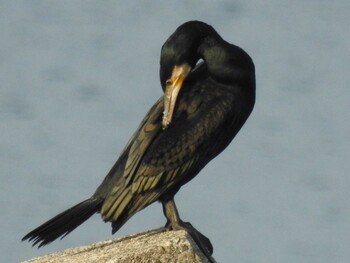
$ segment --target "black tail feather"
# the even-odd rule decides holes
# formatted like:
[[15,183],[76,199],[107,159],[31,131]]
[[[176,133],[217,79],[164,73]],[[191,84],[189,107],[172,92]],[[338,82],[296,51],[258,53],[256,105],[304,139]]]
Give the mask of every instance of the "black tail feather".
[[33,242],[33,246],[39,243],[39,248],[48,244],[60,237],[61,239],[67,235],[77,227],[89,218],[95,213],[99,211],[103,200],[99,199],[88,199],[82,202],[59,214],[35,229],[22,238],[22,241],[27,240]]

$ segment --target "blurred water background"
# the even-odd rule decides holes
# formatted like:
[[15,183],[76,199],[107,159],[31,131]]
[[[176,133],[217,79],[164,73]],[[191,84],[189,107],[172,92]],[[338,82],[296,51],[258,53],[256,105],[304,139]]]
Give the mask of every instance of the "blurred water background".
[[[220,262],[286,262],[347,263],[350,257],[350,179],[349,175],[350,157],[349,85],[350,81],[350,5],[349,1],[131,1],[0,1],[0,165],[1,173],[0,206],[1,248],[2,262],[16,262],[50,252],[112,238],[110,225],[102,222],[98,214],[64,239],[39,250],[19,241],[24,234],[61,211],[90,196],[114,163],[129,138],[146,112],[161,94],[158,75],[160,47],[168,36],[183,22],[196,19],[210,23],[227,40],[244,48],[255,60],[257,81],[257,102],[251,117],[228,149],[211,163],[191,182],[181,189],[176,199],[182,218],[190,222],[210,238],[214,246],[214,257]],[[119,236],[162,226],[165,222],[160,204],[154,204],[132,218],[115,236]]]

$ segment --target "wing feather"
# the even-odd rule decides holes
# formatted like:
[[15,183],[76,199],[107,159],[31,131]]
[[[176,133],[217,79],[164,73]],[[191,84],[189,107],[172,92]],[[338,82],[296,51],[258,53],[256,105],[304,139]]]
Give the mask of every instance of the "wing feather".
[[146,153],[142,160],[138,169],[138,174],[134,178],[132,185],[132,193],[137,194],[144,193],[159,188],[168,188],[169,185],[193,176],[211,159],[216,155],[215,148],[221,148],[207,142],[213,142],[211,138],[218,138],[217,143],[219,144],[221,133],[226,125],[229,117],[222,112],[233,112],[225,107],[232,107],[232,103],[227,103],[224,98],[221,102],[217,102],[207,106],[202,105],[198,109],[196,120],[183,119],[181,124],[171,126],[156,138]]

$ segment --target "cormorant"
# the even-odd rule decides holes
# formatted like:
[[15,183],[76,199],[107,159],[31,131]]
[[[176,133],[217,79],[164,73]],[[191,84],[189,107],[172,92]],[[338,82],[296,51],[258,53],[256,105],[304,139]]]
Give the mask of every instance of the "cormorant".
[[210,25],[199,21],[190,21],[181,25],[167,40],[162,47],[160,62],[160,80],[164,94],[151,108],[128,143],[115,164],[92,196],[49,220],[26,235],[22,240],[29,240],[40,247],[46,245],[60,237],[64,237],[95,213],[100,213],[104,221],[112,223],[112,234],[121,228],[126,221],[136,213],[157,200],[162,203],[168,229],[184,229],[189,231],[200,244],[205,253],[212,253],[212,247],[209,240],[197,231],[188,223],[181,221],[174,202],[174,196],[182,186],[198,174],[205,165],[227,147],[250,115],[255,103],[255,71],[253,62],[249,55],[241,48],[225,41],[219,35]]

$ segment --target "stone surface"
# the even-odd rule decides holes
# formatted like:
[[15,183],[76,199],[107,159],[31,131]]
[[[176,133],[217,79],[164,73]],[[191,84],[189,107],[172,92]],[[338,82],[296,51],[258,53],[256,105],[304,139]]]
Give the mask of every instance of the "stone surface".
[[188,233],[184,231],[164,231],[164,229],[157,229],[141,233],[113,239],[112,240],[102,241],[83,246],[73,248],[34,258],[22,263],[41,263],[62,262],[89,263],[93,262],[120,263],[131,263],[148,262],[161,263],[190,262],[199,263],[216,262],[213,258],[209,259],[205,257]]

